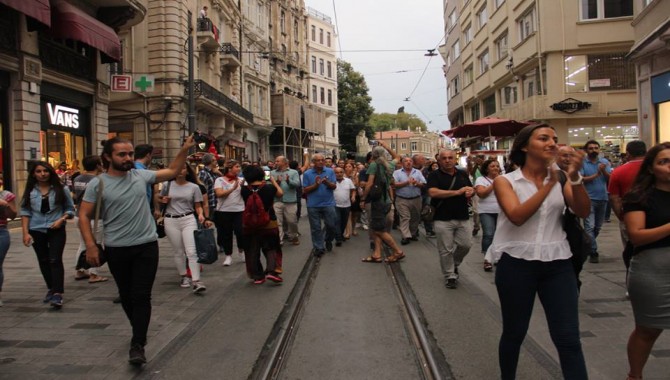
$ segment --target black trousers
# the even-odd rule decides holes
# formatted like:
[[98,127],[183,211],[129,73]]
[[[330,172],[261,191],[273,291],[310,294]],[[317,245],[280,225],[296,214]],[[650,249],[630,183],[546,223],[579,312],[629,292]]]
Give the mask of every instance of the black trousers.
[[58,229],[48,229],[46,233],[33,230],[28,231],[34,241],[33,245],[38,261],[40,270],[48,289],[55,293],[63,294],[64,290],[64,267],[62,258],[66,240],[66,230],[64,226]]
[[151,293],[158,266],[159,256],[158,243],[155,241],[139,245],[126,247],[105,247],[109,268],[115,280],[121,300],[122,306],[131,324],[133,332],[131,343],[145,345],[147,338],[147,333],[151,316]]
[[217,231],[217,244],[223,248],[225,255],[232,255],[233,251],[233,232],[237,239],[237,245],[238,249],[242,250],[242,216],[243,212],[227,212],[215,211],[214,220]]

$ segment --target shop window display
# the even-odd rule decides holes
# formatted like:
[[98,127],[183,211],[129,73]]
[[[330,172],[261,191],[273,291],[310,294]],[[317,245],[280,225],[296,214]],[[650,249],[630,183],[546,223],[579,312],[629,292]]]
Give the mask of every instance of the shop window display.
[[601,144],[601,151],[604,156],[614,164],[617,164],[620,158],[620,153],[624,151],[627,143],[631,141],[640,139],[639,127],[635,125],[608,125],[610,126],[586,127],[577,127],[569,128],[569,139],[570,145],[577,149],[581,149],[587,141],[593,139],[597,141]]

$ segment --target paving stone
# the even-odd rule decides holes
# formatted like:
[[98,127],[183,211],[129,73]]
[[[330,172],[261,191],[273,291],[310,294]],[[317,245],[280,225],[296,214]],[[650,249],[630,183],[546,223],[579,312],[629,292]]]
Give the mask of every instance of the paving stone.
[[588,315],[592,318],[605,318],[620,317],[624,317],[625,315],[619,312],[605,312],[601,313],[593,313]]
[[52,348],[56,347],[62,343],[63,343],[63,341],[41,340],[28,340],[20,342],[16,346],[16,347],[27,348]]
[[46,374],[63,375],[78,375],[85,374],[91,371],[93,367],[92,365],[49,365],[40,372]]
[[11,347],[16,345],[22,341],[18,340],[0,340],[0,347]]
[[670,358],[670,349],[666,350],[652,350],[651,355],[658,358]]

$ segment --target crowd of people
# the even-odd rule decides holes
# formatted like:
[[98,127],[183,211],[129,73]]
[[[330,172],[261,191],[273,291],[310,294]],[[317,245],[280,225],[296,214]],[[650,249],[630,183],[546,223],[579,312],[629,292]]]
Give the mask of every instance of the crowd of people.
[[[157,231],[162,227],[173,249],[176,274],[175,284],[199,294],[207,290],[197,256],[194,230],[215,227],[223,267],[242,261],[252,284],[283,283],[283,248],[305,242],[298,227],[304,197],[313,256],[321,257],[367,229],[370,252],[362,263],[395,263],[409,256],[404,247],[420,239],[419,225],[423,224],[425,238],[435,238],[441,273],[447,289],[458,289],[459,267],[473,245],[473,238],[480,230],[483,271],[494,271],[501,308],[503,327],[499,345],[501,378],[515,379],[520,348],[528,329],[536,294],[542,303],[565,378],[587,379],[586,366],[580,342],[578,311],[579,281],[571,262],[572,254],[561,221],[566,208],[581,219],[592,242],[590,263],[599,262],[597,239],[609,207],[620,221],[629,294],[636,324],[628,342],[629,380],[641,379],[643,368],[656,339],[670,324],[670,260],[666,259],[670,240],[670,143],[659,144],[648,151],[641,140],[627,144],[626,163],[615,168],[601,156],[599,142],[590,140],[580,149],[558,145],[555,129],[546,124],[533,124],[518,132],[504,166],[496,157],[471,156],[466,166],[459,165],[459,151],[443,149],[433,158],[418,154],[403,158],[381,140],[362,162],[305,154],[300,163],[281,156],[265,162],[237,162],[207,153],[201,157],[199,170],[186,160],[194,141],[189,137],[169,167],[150,171],[153,147],[147,144],[135,146],[119,137],[105,141],[102,155],[83,158],[83,169],[73,176],[42,161],[32,162],[22,199],[7,191],[0,192],[0,292],[2,284],[2,262],[10,245],[6,221],[20,215],[24,245],[33,247],[47,290],[43,302],[58,310],[64,306],[64,252],[67,220],[75,218],[81,234],[81,244],[75,255],[74,277],[95,283],[108,281],[97,270],[106,261],[118,288],[119,300],[133,328],[128,362],[139,365],[146,362],[144,350],[151,313],[151,293],[158,266]],[[390,232],[395,226],[399,231],[399,243]]]

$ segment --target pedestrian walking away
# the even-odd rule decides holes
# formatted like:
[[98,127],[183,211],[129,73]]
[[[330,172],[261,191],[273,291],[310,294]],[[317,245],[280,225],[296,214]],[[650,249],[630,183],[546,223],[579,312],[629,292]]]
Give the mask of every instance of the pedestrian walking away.
[[670,142],[665,142],[652,147],[645,156],[633,186],[623,199],[624,220],[629,237],[635,248],[630,264],[628,283],[628,290],[635,320],[635,328],[630,336],[627,347],[629,366],[628,380],[638,380],[643,378],[643,370],[655,343],[663,330],[670,328]]
[[590,208],[590,201],[579,172],[584,156],[583,152],[573,155],[567,174],[568,180],[562,190],[557,170],[552,165],[556,159],[558,150],[556,132],[548,124],[533,124],[523,128],[515,138],[509,158],[518,165],[519,169],[496,178],[493,185],[501,210],[495,235],[489,250],[492,259],[498,261],[495,280],[499,298],[503,324],[499,347],[499,360],[501,380],[515,379],[521,345],[526,336],[536,296],[540,299],[545,313],[551,337],[558,352],[563,378],[574,380],[587,379],[587,372],[580,340],[577,279],[573,270],[570,247],[562,226],[562,215],[566,203],[579,218],[588,215]]
[[0,174],[0,201],[0,307],[3,307],[2,294],[2,286],[4,281],[3,264],[10,246],[10,236],[7,227],[7,219],[14,219],[17,215],[16,196],[11,192],[4,190],[4,186],[3,179]]
[[[189,136],[171,164],[167,168],[155,171],[133,169],[134,150],[130,141],[117,137],[112,138],[104,143],[102,159],[108,170],[90,182],[83,196],[79,211],[79,227],[86,245],[86,260],[93,266],[99,266],[99,253],[90,223],[94,214],[98,192],[102,187],[101,202],[101,218],[104,224],[103,244],[109,268],[116,282],[123,309],[132,327],[132,334],[128,362],[136,366],[146,363],[144,347],[147,342],[147,333],[151,316],[151,294],[159,260],[157,237],[154,221],[147,199],[147,186],[175,178],[184,166],[188,150],[194,146],[193,137]],[[102,180],[103,186],[99,185]]]
[[64,276],[63,253],[66,241],[66,220],[74,217],[74,206],[70,191],[67,187],[63,185],[52,166],[42,161],[35,161],[30,164],[28,178],[21,203],[20,214],[22,222],[23,242],[26,247],[32,245],[37,257],[41,273],[47,287],[47,292],[43,302],[48,303],[55,309],[59,309],[63,306]]

